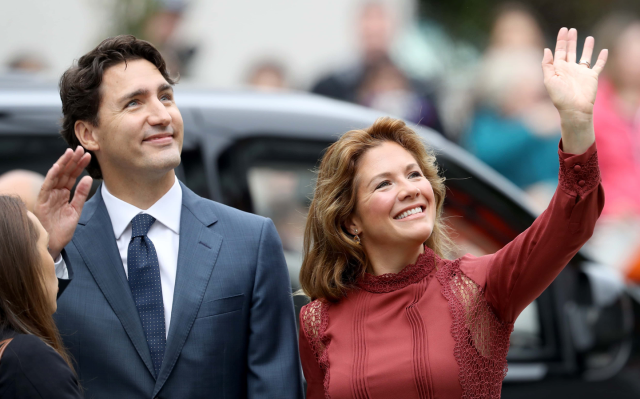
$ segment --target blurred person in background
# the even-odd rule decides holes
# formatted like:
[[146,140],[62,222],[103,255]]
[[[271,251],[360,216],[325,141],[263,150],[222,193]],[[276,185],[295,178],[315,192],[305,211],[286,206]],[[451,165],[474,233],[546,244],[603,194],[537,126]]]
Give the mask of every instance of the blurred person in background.
[[250,70],[247,76],[246,81],[247,85],[258,90],[267,91],[274,91],[286,89],[289,87],[286,77],[286,72],[283,66],[279,62],[267,60],[256,63]]
[[390,50],[396,33],[395,22],[389,10],[384,4],[376,2],[367,2],[360,9],[357,22],[359,50],[359,57],[355,64],[335,71],[323,77],[313,85],[311,92],[340,100],[356,103],[378,109],[396,116],[405,118],[409,121],[427,126],[442,133],[442,126],[435,106],[435,102],[431,97],[432,88],[427,83],[416,80],[409,76],[396,65],[392,58]]
[[33,74],[41,72],[47,69],[47,65],[42,59],[41,57],[36,54],[32,53],[20,53],[13,57],[7,64],[9,73]]
[[533,15],[523,6],[516,4],[507,4],[498,10],[491,34],[490,44],[486,51],[477,79],[476,96],[476,110],[467,132],[460,141],[469,151],[524,190],[528,191],[540,209],[545,209],[556,187],[558,173],[557,144],[560,137],[560,120],[557,112],[545,89],[538,60],[542,51],[544,42],[542,32]]
[[66,284],[58,284],[53,259],[48,250],[49,236],[39,221],[17,197],[0,195],[0,397],[4,399],[30,399],[37,398],[60,399],[76,399],[82,397],[70,357],[66,352],[52,316],[57,307],[56,298],[64,291]]
[[33,213],[38,194],[44,182],[44,176],[38,173],[26,170],[13,170],[0,175],[0,195],[17,195],[25,203],[28,210]]
[[367,67],[363,75],[362,80],[357,90],[357,103],[401,118],[407,121],[430,127],[442,133],[442,126],[436,109],[432,102],[420,95],[414,90],[410,81],[403,71],[399,68],[388,58],[384,57]]
[[166,61],[168,70],[175,75],[188,76],[190,64],[197,51],[196,46],[185,43],[177,37],[176,33],[183,19],[185,10],[187,6],[186,0],[159,0],[158,9],[149,16],[146,20],[143,27],[143,37],[154,45],[160,52]]
[[597,99],[594,108],[594,119],[603,183],[607,196],[602,218],[598,223],[597,228],[589,248],[595,258],[617,269],[623,274],[640,284],[640,18],[635,14],[618,12],[605,17],[596,27],[597,36],[602,38],[601,44],[610,50],[610,58],[599,82]]

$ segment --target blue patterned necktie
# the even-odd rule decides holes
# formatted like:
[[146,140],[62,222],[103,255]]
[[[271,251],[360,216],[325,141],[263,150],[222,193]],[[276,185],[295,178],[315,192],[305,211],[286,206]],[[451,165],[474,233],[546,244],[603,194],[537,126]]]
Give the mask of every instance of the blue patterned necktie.
[[158,259],[154,245],[147,235],[150,228],[156,219],[147,214],[138,214],[132,220],[132,236],[129,244],[127,261],[129,285],[135,302],[150,351],[156,376],[158,375],[164,356],[166,341],[164,309]]

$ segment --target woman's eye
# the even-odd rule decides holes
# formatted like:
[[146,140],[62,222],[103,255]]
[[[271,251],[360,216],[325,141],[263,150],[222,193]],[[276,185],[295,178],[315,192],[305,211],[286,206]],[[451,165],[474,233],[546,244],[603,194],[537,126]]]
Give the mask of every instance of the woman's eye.
[[386,186],[390,184],[389,181],[384,181],[380,183],[376,186],[376,189],[378,189]]
[[409,178],[413,178],[422,177],[422,173],[417,171],[412,172],[409,176]]

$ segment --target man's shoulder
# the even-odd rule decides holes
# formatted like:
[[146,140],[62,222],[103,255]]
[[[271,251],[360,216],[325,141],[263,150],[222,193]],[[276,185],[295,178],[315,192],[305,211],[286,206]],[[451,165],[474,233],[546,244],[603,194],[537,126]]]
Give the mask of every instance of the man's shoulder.
[[[217,222],[225,224],[229,223],[233,224],[237,224],[258,226],[262,226],[265,222],[267,218],[237,209],[210,199],[198,196],[192,193],[192,195],[197,197],[196,201],[187,201],[191,203],[197,202],[197,208],[201,210],[206,210],[212,213],[217,218]],[[190,208],[184,199],[183,201],[183,207]],[[191,209],[192,212],[197,212],[197,209]]]

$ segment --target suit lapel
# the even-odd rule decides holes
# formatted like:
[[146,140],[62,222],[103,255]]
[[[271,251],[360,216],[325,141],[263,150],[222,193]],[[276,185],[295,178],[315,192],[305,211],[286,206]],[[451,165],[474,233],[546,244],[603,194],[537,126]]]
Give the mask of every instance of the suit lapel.
[[222,236],[208,228],[218,220],[211,210],[211,202],[198,196],[181,183],[183,198],[181,214],[178,262],[171,320],[164,359],[159,374],[154,391],[153,396],[157,395],[169,376],[180,354],[198,312],[218,256],[222,241]]
[[99,188],[93,198],[86,204],[73,238],[73,242],[103,294],[121,323],[138,353],[152,375],[155,375],[150,353],[134,300],[131,293],[117,246],[113,231],[112,225]]

